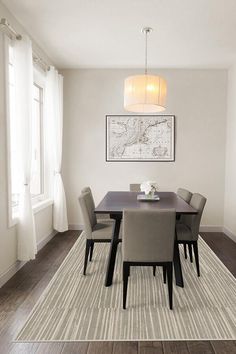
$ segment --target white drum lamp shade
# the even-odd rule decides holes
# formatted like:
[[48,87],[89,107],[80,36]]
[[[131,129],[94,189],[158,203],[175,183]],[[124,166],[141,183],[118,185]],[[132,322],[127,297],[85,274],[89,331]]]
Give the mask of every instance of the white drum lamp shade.
[[124,109],[130,112],[141,113],[150,113],[161,112],[165,110],[166,106],[167,85],[165,80],[162,77],[148,74],[147,66],[147,40],[148,34],[152,32],[153,29],[150,27],[145,27],[140,31],[145,34],[145,73],[142,75],[138,75],[130,76],[125,79],[124,88]]
[[166,102],[167,86],[166,81],[162,78],[158,76],[145,74],[141,75],[130,76],[125,79],[124,88],[124,107],[127,111],[141,113],[151,113],[164,111]]

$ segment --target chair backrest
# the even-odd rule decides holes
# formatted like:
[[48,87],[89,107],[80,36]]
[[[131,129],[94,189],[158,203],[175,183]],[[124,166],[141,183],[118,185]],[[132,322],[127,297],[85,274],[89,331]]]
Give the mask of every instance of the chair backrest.
[[131,209],[123,211],[123,237],[122,241],[123,259],[124,261],[137,262],[164,262],[173,261],[175,230],[175,223],[176,213],[174,209],[162,210],[144,210]]
[[192,196],[189,204],[195,209],[198,211],[198,214],[192,215],[182,215],[181,222],[185,223],[191,230],[193,240],[197,240],[198,238],[199,231],[202,214],[207,200],[205,197],[198,193],[194,193]]
[[182,198],[185,202],[189,203],[191,199],[192,195],[193,194],[189,191],[185,189],[181,188],[180,187],[177,191],[177,195]]
[[[93,206],[93,209],[95,209],[95,204],[91,188],[89,187],[84,187],[81,192],[82,194],[84,193],[88,193],[90,194],[91,202]],[[110,219],[110,215],[108,214],[95,214],[96,218],[96,221],[98,221],[102,219],[104,220],[104,219],[108,220]]]
[[84,187],[81,192],[82,194],[87,193],[89,193],[91,198],[91,202],[93,206],[94,210],[95,208],[95,204],[91,189],[90,187]]
[[130,184],[130,191],[133,192],[141,192],[140,185],[141,184]]
[[94,212],[94,206],[92,202],[91,196],[89,192],[83,192],[79,197],[79,202],[81,207],[84,225],[84,230],[86,234],[86,237],[90,239],[92,238],[92,231],[94,227],[97,223],[96,215]]

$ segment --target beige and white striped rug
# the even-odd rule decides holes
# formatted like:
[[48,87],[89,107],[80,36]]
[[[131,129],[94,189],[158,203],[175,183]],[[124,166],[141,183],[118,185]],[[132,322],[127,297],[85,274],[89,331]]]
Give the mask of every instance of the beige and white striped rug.
[[156,277],[152,277],[152,267],[138,267],[131,269],[127,301],[127,310],[122,310],[122,290],[121,249],[119,245],[113,286],[105,288],[104,281],[109,244],[95,244],[94,253],[94,260],[88,265],[87,276],[82,275],[85,241],[83,233],[70,252],[35,306],[16,340],[25,342],[36,341],[129,340],[173,340],[236,339],[236,280],[232,275],[201,238],[199,242],[201,273],[200,279],[196,274],[195,265],[184,259],[183,253],[181,257],[185,285],[184,289],[174,286],[174,311],[169,310],[168,303],[167,286],[163,284],[161,268],[157,272]]

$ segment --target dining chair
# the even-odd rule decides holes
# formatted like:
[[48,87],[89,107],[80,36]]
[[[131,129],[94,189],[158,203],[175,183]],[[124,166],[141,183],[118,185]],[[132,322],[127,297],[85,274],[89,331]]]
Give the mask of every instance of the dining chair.
[[[192,195],[192,193],[186,189],[182,188],[178,188],[177,193],[177,195],[181,198],[187,203],[189,203],[191,199]],[[184,247],[184,251],[185,259],[187,259],[187,245],[185,244],[182,246]],[[177,222],[181,222],[181,215],[177,217]]]
[[[106,221],[104,222],[111,221],[112,221],[109,214],[96,214],[97,219],[101,222]],[[95,204],[91,188],[87,186],[88,187],[84,187],[81,192],[82,194],[85,193],[90,193],[91,201],[92,204],[94,209],[95,209]]]
[[188,245],[189,253],[190,257],[190,261],[193,262],[192,249],[193,248],[197,272],[197,275],[200,276],[199,256],[198,253],[198,243],[199,231],[201,219],[203,212],[207,199],[199,193],[194,193],[192,196],[189,204],[199,212],[194,215],[182,215],[181,222],[176,223],[176,228],[177,240],[178,244]]
[[140,185],[141,184],[136,184],[138,183],[134,184],[130,184],[130,191],[133,192],[141,192]]
[[[94,248],[94,244],[97,243],[111,242],[111,238],[112,238],[115,221],[111,219],[107,221],[98,222],[96,215],[94,212],[94,205],[93,201],[89,192],[83,192],[79,197],[79,201],[82,213],[83,220],[84,226],[84,230],[86,237],[86,241],[85,254],[83,274],[86,275],[87,266],[89,254],[90,256],[89,260],[92,261],[93,250]],[[120,238],[119,241],[120,243]]]
[[153,266],[151,267],[161,266],[165,268],[167,273],[168,286],[169,302],[170,310],[173,306],[173,294],[173,259],[174,251],[175,229],[175,221],[176,213],[174,209],[160,210],[145,210],[129,209],[123,211],[123,237],[122,244],[123,266],[123,308],[126,309],[126,302],[129,276],[131,266]]
[[189,203],[191,199],[192,195],[192,193],[191,192],[187,190],[182,188],[178,188],[177,193],[178,196],[182,198],[185,202]]

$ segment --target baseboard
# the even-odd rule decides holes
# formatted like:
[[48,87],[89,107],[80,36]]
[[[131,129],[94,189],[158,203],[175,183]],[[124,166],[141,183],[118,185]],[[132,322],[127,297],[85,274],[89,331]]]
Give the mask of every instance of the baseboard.
[[225,227],[221,228],[224,229],[221,231],[225,234],[235,242],[236,242],[236,235],[230,230]]
[[[28,261],[17,261],[12,265],[1,275],[0,276],[0,288],[11,278],[13,277],[15,273],[21,269],[27,262]],[[53,232],[49,235],[44,238],[44,239],[37,243],[37,251],[41,250],[57,233],[57,231],[53,230]]]
[[83,230],[83,225],[81,224],[69,224],[69,230]]
[[201,226],[200,227],[200,232],[223,232],[223,228],[222,226],[208,225],[203,225]]
[[0,288],[11,278],[13,277],[15,273],[21,269],[27,262],[28,261],[17,261],[7,269],[0,277]]

